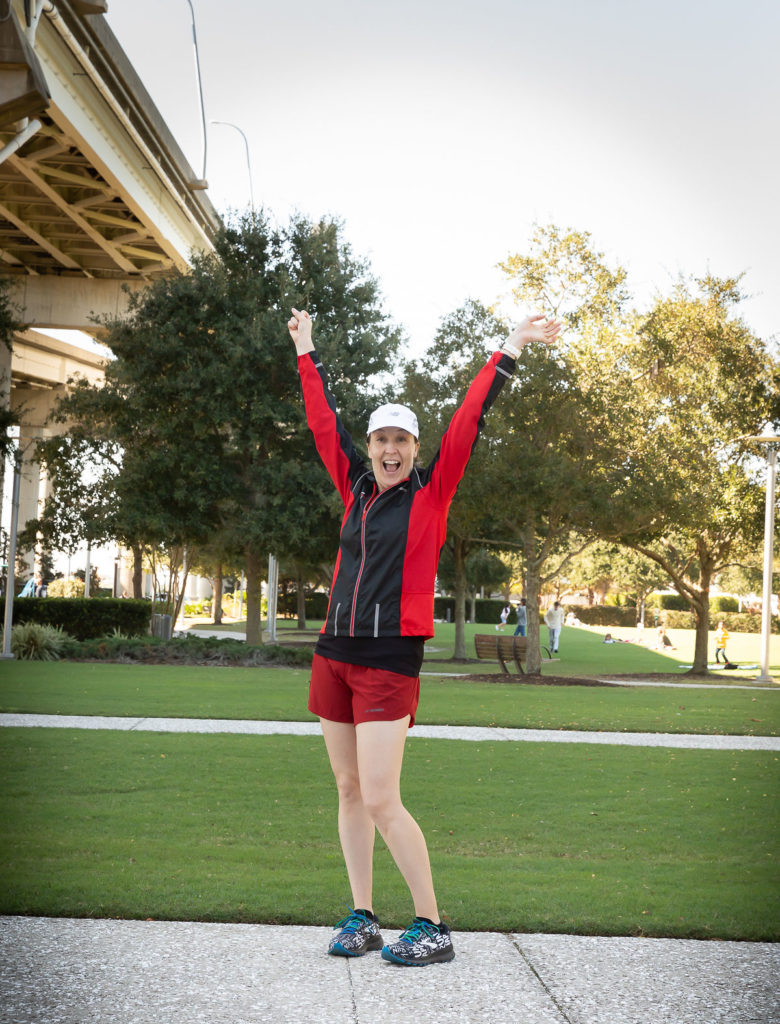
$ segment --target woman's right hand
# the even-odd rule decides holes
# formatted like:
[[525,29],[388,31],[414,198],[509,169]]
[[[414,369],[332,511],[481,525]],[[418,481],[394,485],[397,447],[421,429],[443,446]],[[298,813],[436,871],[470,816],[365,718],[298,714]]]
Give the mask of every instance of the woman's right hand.
[[310,315],[305,311],[299,311],[292,307],[292,315],[288,323],[288,329],[291,337],[295,344],[296,348],[297,354],[301,355],[314,350],[314,346],[312,340],[312,323]]

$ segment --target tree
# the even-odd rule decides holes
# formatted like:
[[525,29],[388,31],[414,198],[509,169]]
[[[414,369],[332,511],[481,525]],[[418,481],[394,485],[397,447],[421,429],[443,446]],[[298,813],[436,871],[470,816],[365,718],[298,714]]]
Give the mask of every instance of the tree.
[[[37,442],[36,457],[46,468],[52,488],[44,503],[40,518],[27,521],[19,536],[20,550],[29,550],[40,540],[46,549],[73,552],[85,543],[92,547],[116,537],[119,529],[115,513],[116,503],[115,485],[119,461],[99,459],[94,445],[78,433],[70,436],[59,435]],[[102,455],[107,455],[108,449],[104,447]]]
[[633,595],[636,602],[637,618],[639,622],[644,601],[653,590],[669,584],[669,578],[660,566],[629,548],[604,541],[597,541],[568,565],[567,574],[573,586],[587,588],[589,592],[589,603],[593,603],[592,596],[594,591],[604,597],[611,588]]
[[[489,352],[495,349],[507,333],[505,325],[480,303],[470,300],[443,319],[432,344],[421,360],[405,365],[404,399],[416,410],[421,425],[420,458],[423,463],[431,459],[454,413]],[[481,538],[491,533],[491,503],[486,502],[482,474],[485,462],[490,456],[485,449],[485,442],[480,439],[450,509],[445,547],[452,569],[452,582],[455,599],[455,629],[454,660],[466,660],[465,636],[466,604],[468,589],[468,556],[481,545]]]
[[659,298],[641,324],[631,354],[634,369],[635,405],[644,422],[632,464],[631,485],[616,502],[626,501],[616,518],[622,525],[617,538],[660,566],[690,605],[697,625],[693,673],[706,673],[710,587],[716,575],[760,542],[762,526],[763,488],[744,436],[757,433],[767,420],[780,420],[779,364],[734,311],[740,300],[739,279],[704,278],[692,281],[681,280],[670,296]]
[[[511,570],[504,561],[484,546],[476,546],[468,555],[465,560],[466,593],[472,604],[471,621],[475,621],[475,601],[479,590],[484,587],[489,591],[505,586],[509,579]],[[445,545],[440,559],[437,578],[443,588],[454,591],[456,582],[455,570],[452,549]]]
[[619,265],[612,269],[605,263],[603,254],[594,250],[590,233],[549,224],[534,226],[527,252],[511,255],[497,265],[508,277],[514,302],[523,309],[529,302],[546,313],[566,322],[570,334],[590,324],[618,325],[630,298],[626,283],[627,271]]
[[490,494],[495,516],[494,543],[521,548],[525,570],[525,592],[528,608],[528,672],[539,673],[541,666],[538,611],[543,585],[565,573],[568,562],[594,540],[610,510],[610,497],[617,487],[612,459],[614,451],[605,423],[608,416],[604,395],[595,390],[585,390],[579,384],[575,368],[562,352],[552,361],[542,351],[528,350],[521,355],[513,382],[487,429],[488,455],[482,481],[484,492]]
[[613,350],[626,334],[631,319],[624,309],[628,300],[623,267],[611,268],[593,247],[590,234],[548,226],[535,229],[528,252],[511,256],[499,266],[508,274],[513,297],[523,308],[538,308],[565,321],[565,331],[554,351],[546,352],[534,348],[523,351],[510,390],[488,425],[488,443],[492,448],[483,485],[498,511],[496,542],[515,543],[523,552],[528,618],[528,671],[534,673],[541,669],[538,607],[543,584],[563,574],[570,559],[592,542],[610,519],[613,496],[624,488],[625,447],[632,435],[626,399],[630,383],[624,371],[604,372],[604,352]]
[[[337,222],[293,217],[285,228],[274,227],[263,213],[256,213],[232,220],[217,235],[214,252],[194,254],[191,271],[161,277],[130,299],[126,318],[105,321],[106,341],[115,357],[107,366],[105,385],[97,389],[82,382],[65,401],[60,414],[87,423],[95,442],[115,444],[123,452],[116,495],[125,531],[155,546],[194,551],[218,534],[229,550],[241,550],[247,577],[247,641],[260,642],[260,586],[269,553],[305,552],[320,529],[323,506],[332,517],[331,489],[306,429],[293,348],[284,327],[291,307],[308,308],[317,321],[317,345],[326,363],[346,425],[365,422],[374,376],[391,368],[400,335],[380,308],[378,287],[365,262],[354,258]],[[336,542],[338,518],[329,520]]]

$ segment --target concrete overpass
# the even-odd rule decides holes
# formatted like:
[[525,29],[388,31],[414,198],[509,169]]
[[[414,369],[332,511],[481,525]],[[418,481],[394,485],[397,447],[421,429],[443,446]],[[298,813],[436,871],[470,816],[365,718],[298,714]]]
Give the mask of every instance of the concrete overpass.
[[[47,329],[74,329],[96,334],[95,316],[122,313],[128,300],[124,288],[137,289],[161,273],[186,268],[192,250],[209,249],[220,221],[199,180],[182,153],[105,20],[107,0],[9,0],[0,0],[0,275],[5,279],[24,330],[15,336],[11,353],[0,343],[0,400],[22,411],[22,445],[46,432],[45,419],[73,373],[99,377],[101,358],[46,334]],[[20,522],[34,517],[46,491],[37,466],[26,459]]]

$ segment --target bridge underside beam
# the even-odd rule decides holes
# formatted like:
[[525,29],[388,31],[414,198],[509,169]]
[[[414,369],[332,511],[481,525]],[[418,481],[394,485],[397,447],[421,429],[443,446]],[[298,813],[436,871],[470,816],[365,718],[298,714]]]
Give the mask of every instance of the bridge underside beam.
[[126,310],[129,296],[125,288],[135,291],[145,286],[148,282],[64,276],[60,277],[48,276],[15,277],[11,279],[11,300],[20,310],[20,319],[25,327],[81,330],[91,334],[101,333],[95,322],[95,317],[121,317]]

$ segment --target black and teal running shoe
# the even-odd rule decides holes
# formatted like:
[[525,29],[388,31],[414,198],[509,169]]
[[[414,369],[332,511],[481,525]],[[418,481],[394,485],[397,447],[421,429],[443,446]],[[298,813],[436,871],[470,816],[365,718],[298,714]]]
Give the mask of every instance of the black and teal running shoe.
[[385,945],[381,954],[383,959],[393,963],[411,966],[420,966],[451,961],[455,957],[455,953],[449,927],[442,923],[436,925],[426,919],[415,918],[411,926],[402,933],[397,942]]
[[361,956],[368,952],[382,949],[384,945],[383,939],[380,932],[378,919],[371,913],[365,910],[354,910],[335,926],[334,934],[329,943],[328,953],[332,955],[355,957]]

